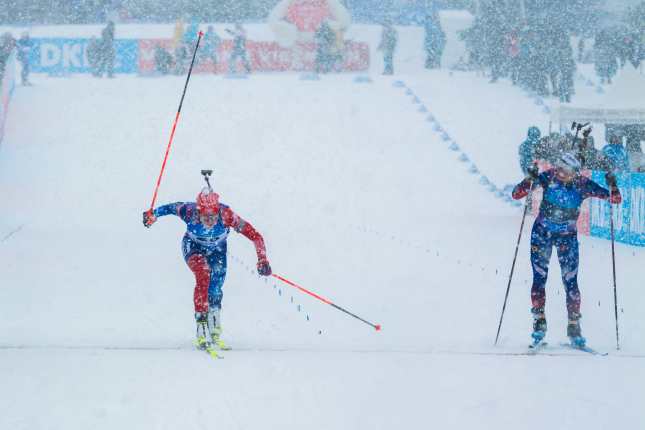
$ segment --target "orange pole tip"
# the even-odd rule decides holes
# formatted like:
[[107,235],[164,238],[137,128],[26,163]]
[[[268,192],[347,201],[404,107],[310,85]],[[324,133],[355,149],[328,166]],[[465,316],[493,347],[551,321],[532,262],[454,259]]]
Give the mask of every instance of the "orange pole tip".
[[377,331],[381,330],[381,326],[379,325],[376,326],[376,331]]

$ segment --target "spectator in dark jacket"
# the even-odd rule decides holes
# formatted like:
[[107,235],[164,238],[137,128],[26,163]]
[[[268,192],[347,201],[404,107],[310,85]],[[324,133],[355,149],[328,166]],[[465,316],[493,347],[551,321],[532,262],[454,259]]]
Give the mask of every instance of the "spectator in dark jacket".
[[249,65],[246,54],[247,33],[244,29],[241,23],[235,23],[235,31],[233,31],[226,29],[228,33],[234,36],[233,49],[230,60],[230,73],[235,73],[236,62],[237,58],[241,58],[247,73],[250,74],[251,73]]
[[102,31],[101,54],[101,61],[100,74],[102,75],[104,68],[107,67],[107,78],[114,78],[114,69],[115,51],[114,47],[115,27],[114,22],[109,21],[106,28]]
[[596,56],[595,68],[598,74],[601,78],[601,84],[605,84],[605,80],[611,85],[611,78],[617,69],[616,52],[616,48],[610,33],[606,30],[604,30],[596,36],[594,47]]
[[323,20],[318,27],[314,35],[316,44],[315,71],[317,73],[321,72],[326,73],[330,72],[332,59],[331,56],[331,50],[336,38],[334,31],[330,26],[327,20]]
[[441,57],[444,51],[446,36],[442,29],[437,15],[428,15],[423,23],[425,32],[424,41],[424,50],[426,51],[427,57],[425,65],[425,68],[432,69],[436,69],[441,67]]
[[92,36],[89,43],[87,47],[87,59],[92,71],[92,75],[95,77],[101,77],[102,73],[101,66],[102,68],[102,51],[100,43],[97,41],[96,37]]
[[533,126],[529,128],[527,135],[527,140],[522,143],[519,148],[520,162],[520,166],[523,173],[528,177],[527,169],[531,166],[534,159],[534,152],[536,148],[536,145],[540,139],[541,133],[538,127]]
[[377,49],[382,52],[384,56],[385,68],[384,75],[393,75],[393,54],[397,44],[398,37],[398,33],[392,24],[392,20],[388,18],[385,21],[381,37],[381,41]]
[[164,75],[169,74],[171,70],[173,59],[170,53],[160,46],[154,46],[154,70]]
[[618,136],[612,136],[610,143],[604,147],[602,151],[606,153],[611,161],[615,164],[620,172],[629,172],[630,170],[629,156],[627,151],[622,144],[622,138]]
[[30,69],[29,66],[29,54],[32,47],[32,43],[27,32],[23,32],[20,40],[18,40],[16,44],[17,56],[18,61],[20,62],[22,67],[21,71],[21,75],[22,85],[26,86],[31,85],[28,81]]
[[565,102],[569,103],[571,100],[571,96],[574,92],[574,76],[576,72],[576,64],[572,57],[572,52],[570,46],[568,49],[564,49],[561,53],[560,70],[560,75],[558,83],[558,89],[557,93],[559,97],[560,102]]
[[6,63],[15,45],[15,39],[13,39],[10,33],[6,32],[2,37],[0,41],[0,85],[1,87],[4,77]]

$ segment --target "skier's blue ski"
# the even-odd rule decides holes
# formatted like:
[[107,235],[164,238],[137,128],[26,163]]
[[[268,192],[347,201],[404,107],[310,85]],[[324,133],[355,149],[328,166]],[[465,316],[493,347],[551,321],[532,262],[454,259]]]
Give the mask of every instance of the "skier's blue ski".
[[586,346],[578,346],[571,343],[559,343],[560,346],[563,346],[569,348],[578,350],[589,353],[593,355],[607,356],[609,354],[607,353],[601,353],[594,350],[593,349]]

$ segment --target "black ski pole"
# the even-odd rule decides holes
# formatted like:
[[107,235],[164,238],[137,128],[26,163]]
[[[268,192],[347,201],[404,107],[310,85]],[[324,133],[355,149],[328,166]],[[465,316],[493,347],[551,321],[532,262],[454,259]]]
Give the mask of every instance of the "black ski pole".
[[615,304],[615,312],[616,328],[617,350],[619,350],[619,342],[618,323],[617,300],[616,274],[615,263],[614,238],[613,212],[612,197],[613,199],[612,190],[610,186],[610,198],[609,202],[610,206],[611,232],[612,259],[613,273],[614,298]]
[[188,84],[191,74],[199,45],[203,32],[199,31],[198,39],[190,66],[187,78],[178,109],[172,130],[169,142],[162,166],[160,174],[153,198],[150,209],[148,212],[151,217],[158,190],[160,183],[165,167],[170,148],[174,135],[183,102],[186,92]]
[[512,280],[513,274],[522,234],[526,215],[527,213],[529,197],[531,196],[533,189],[534,182],[532,181],[530,190],[528,195],[523,214],[521,226],[516,247],[515,254],[510,275],[503,307],[499,325],[495,342],[496,346],[501,328],[502,323],[505,310]]

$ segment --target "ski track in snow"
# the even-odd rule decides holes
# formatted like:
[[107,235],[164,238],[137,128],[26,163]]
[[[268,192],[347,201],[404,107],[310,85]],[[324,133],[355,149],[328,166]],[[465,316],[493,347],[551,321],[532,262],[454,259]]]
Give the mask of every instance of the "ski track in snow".
[[[322,81],[301,81],[298,74],[258,74],[245,81],[197,75],[191,79],[157,202],[191,201],[204,184],[198,170],[213,167],[213,183],[222,200],[263,234],[275,273],[382,327],[379,332],[290,286],[260,279],[254,271],[254,247],[242,237],[231,234],[223,310],[224,340],[235,349],[221,352],[226,360],[216,360],[193,348],[192,276],[180,256],[184,223],[173,217],[162,218],[149,231],[139,224],[157,177],[185,78],[170,76],[153,80],[121,75],[114,80],[34,77],[37,87],[16,87],[0,154],[0,237],[28,225],[0,246],[0,379],[8,389],[0,390],[0,428],[289,428],[558,428],[575,424],[587,428],[632,428],[645,417],[639,405],[645,393],[641,361],[614,358],[642,358],[645,296],[640,287],[645,256],[638,248],[616,244],[621,351],[616,351],[611,266],[606,240],[580,237],[583,331],[591,347],[610,354],[606,357],[547,349],[536,354],[527,352],[531,329],[528,242],[532,220],[527,220],[498,346],[493,345],[520,222],[518,210],[489,192],[468,169],[473,162],[499,189],[521,180],[516,151],[531,124],[548,131],[548,116],[526,94],[506,81],[494,86],[471,73],[415,72],[423,62],[420,43],[403,43],[417,34],[405,29],[395,66],[404,76],[380,77],[381,57],[373,52],[370,83],[353,83],[355,75],[323,76]],[[557,261],[552,259],[546,298],[549,342],[566,341],[566,312]],[[418,106],[424,105],[471,161],[464,164]],[[594,97],[594,89],[576,81],[577,98]],[[415,104],[394,81],[402,79],[420,101]],[[378,40],[379,30],[364,31],[366,41]],[[526,419],[541,410],[540,420]]]

